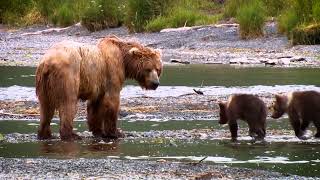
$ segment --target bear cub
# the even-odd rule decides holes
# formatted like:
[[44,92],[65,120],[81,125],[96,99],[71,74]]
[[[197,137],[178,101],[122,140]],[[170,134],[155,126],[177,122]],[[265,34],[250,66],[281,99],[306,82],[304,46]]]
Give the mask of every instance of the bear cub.
[[270,108],[273,110],[271,117],[275,119],[280,118],[283,114],[287,113],[289,117],[289,120],[294,130],[297,137],[301,139],[307,139],[304,135],[307,128],[312,121],[317,129],[317,133],[315,135],[316,138],[320,138],[320,93],[315,91],[302,91],[290,93],[286,95],[275,95],[275,100]]
[[231,133],[232,141],[236,141],[237,137],[238,126],[237,121],[239,119],[243,120],[248,123],[249,129],[249,135],[254,138],[260,140],[264,139],[266,132],[266,122],[267,110],[264,102],[255,95],[243,94],[237,94],[229,97],[228,102],[219,102],[220,113],[220,117],[219,124],[224,124],[228,123],[229,127]]

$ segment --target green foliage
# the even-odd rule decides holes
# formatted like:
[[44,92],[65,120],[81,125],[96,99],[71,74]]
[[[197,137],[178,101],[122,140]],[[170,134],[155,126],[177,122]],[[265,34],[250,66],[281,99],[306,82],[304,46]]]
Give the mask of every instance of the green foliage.
[[[280,33],[284,33],[290,38],[295,38],[294,42],[296,41],[300,43],[301,42],[306,41],[304,42],[308,42],[303,39],[308,39],[309,42],[309,37],[313,37],[313,35],[311,35],[304,30],[307,23],[307,25],[311,23],[318,22],[320,21],[320,1],[316,0],[286,0],[290,2],[291,6],[288,5],[288,7],[278,18],[278,23],[279,31]],[[304,35],[303,34],[303,33],[308,33]]]
[[315,23],[317,24],[313,24],[301,25],[293,29],[292,34],[291,40],[293,45],[302,44],[306,44],[311,45],[316,44],[320,44],[320,23]]
[[153,32],[157,32],[163,29],[171,27],[171,24],[169,24],[169,21],[167,17],[162,16],[158,16],[158,17],[148,22],[145,28],[147,30],[145,31]]
[[214,7],[213,4],[206,1],[179,0],[171,4],[171,8],[168,8],[164,13],[164,15],[160,16],[157,17],[149,21],[146,25],[145,30],[149,31],[154,32],[160,31],[162,29],[171,27],[173,28],[186,26],[190,26],[208,24],[215,23],[220,17],[221,16],[213,15],[209,15],[205,13],[202,13],[202,10],[207,11],[208,8]]
[[4,23],[10,25],[19,25],[22,21],[21,17],[23,17],[27,12],[29,10],[32,8],[33,2],[32,0],[4,0],[0,1],[0,23]]
[[65,27],[74,24],[75,22],[76,21],[74,12],[71,7],[71,4],[67,3],[64,3],[61,7],[57,9],[56,13],[54,14],[55,15],[50,17],[50,20],[51,18],[53,23],[59,26]]
[[299,18],[297,14],[293,9],[290,9],[284,12],[279,16],[277,22],[278,20],[278,30],[280,33],[284,33],[288,35],[289,35],[293,28],[295,28],[299,23]]
[[121,19],[119,19],[123,16],[120,16],[121,12],[119,8],[120,4],[116,1],[112,0],[97,0],[95,1],[91,1],[89,7],[84,10],[84,13],[81,19],[82,24],[89,30],[91,31],[95,31],[110,27],[116,27],[120,25],[121,23]]
[[227,0],[226,4],[225,4],[223,16],[226,18],[235,17],[237,15],[239,8],[243,6],[243,5],[247,5],[248,4],[250,0]]
[[242,38],[246,38],[262,36],[263,34],[263,30],[265,19],[266,19],[264,11],[262,5],[261,1],[256,0],[250,2],[252,3],[241,6],[241,7],[238,11],[236,18],[239,23],[240,27],[240,37]]
[[264,8],[266,12],[267,15],[270,16],[276,17],[277,16],[285,9],[289,6],[290,6],[290,1],[286,0],[262,0],[263,2]]
[[312,10],[312,14],[314,21],[320,22],[320,1],[316,1],[313,5]]
[[126,12],[125,23],[129,30],[129,31],[134,32],[140,32],[145,30],[145,26],[148,22],[150,20],[154,18],[159,15],[163,14],[169,4],[169,0],[160,1],[154,0],[128,0],[128,2]]

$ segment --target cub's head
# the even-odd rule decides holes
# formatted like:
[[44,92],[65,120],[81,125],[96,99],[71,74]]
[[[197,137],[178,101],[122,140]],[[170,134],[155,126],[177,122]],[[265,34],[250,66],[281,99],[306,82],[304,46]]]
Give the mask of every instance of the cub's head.
[[125,65],[126,67],[125,72],[126,70],[126,77],[132,78],[138,81],[139,85],[144,89],[151,90],[155,90],[160,84],[160,80],[159,80],[161,75],[163,66],[162,64],[160,52],[157,51],[153,49],[146,47],[144,47],[140,45],[141,46],[136,46],[132,47],[129,51],[130,59],[130,61],[127,61]]
[[281,117],[286,111],[287,109],[287,105],[288,99],[286,95],[275,95],[275,99],[270,108],[272,113],[271,117],[275,119],[277,119]]
[[219,124],[224,124],[228,123],[229,120],[227,114],[227,103],[225,102],[219,102],[218,104],[220,109],[219,116],[220,114]]

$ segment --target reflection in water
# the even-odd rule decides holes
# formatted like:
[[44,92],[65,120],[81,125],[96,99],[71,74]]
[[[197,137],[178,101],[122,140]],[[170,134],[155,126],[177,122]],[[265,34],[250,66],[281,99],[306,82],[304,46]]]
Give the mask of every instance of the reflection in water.
[[73,141],[75,142],[69,141],[71,142],[63,141],[49,141],[41,142],[40,145],[40,155],[43,156],[55,157],[66,158],[74,158],[82,156],[82,157],[86,157],[87,154],[89,157],[93,157],[95,154],[99,154],[100,157],[102,153],[108,156],[115,156],[119,154],[120,152],[119,148],[119,144],[120,140],[114,141],[103,141],[91,140],[88,142],[81,142]]

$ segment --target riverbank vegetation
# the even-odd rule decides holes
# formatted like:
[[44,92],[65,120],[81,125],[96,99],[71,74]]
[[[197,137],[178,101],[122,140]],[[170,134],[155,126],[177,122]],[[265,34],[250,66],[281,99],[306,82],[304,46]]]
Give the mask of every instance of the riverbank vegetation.
[[279,33],[285,34],[292,40],[294,44],[311,44],[318,43],[319,32],[320,22],[320,1],[316,0],[209,0],[165,0],[161,1],[155,0],[93,0],[89,1],[85,0],[12,0],[8,1],[0,1],[0,23],[15,27],[22,27],[37,24],[49,24],[62,27],[69,26],[80,21],[89,31],[95,31],[111,27],[126,26],[130,32],[145,32],[143,31],[156,32],[166,28],[212,24],[222,20],[227,20],[234,19],[240,26],[240,36],[243,38],[252,38],[263,36],[263,28],[267,20],[276,19]]

